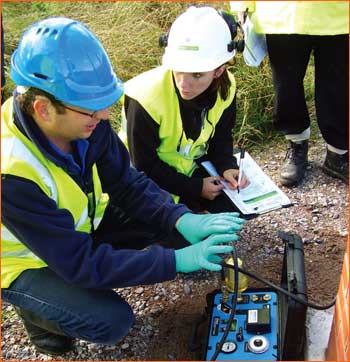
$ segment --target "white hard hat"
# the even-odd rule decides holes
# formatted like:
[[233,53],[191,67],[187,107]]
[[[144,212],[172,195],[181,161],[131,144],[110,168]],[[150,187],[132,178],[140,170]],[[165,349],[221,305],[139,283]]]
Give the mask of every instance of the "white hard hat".
[[166,49],[162,59],[162,62],[165,67],[174,71],[183,72],[204,72],[213,70],[230,60],[235,54],[235,50],[229,51],[228,47],[232,39],[229,27],[225,21],[214,8],[208,7],[192,7],[191,7],[177,18],[172,25],[168,36]]

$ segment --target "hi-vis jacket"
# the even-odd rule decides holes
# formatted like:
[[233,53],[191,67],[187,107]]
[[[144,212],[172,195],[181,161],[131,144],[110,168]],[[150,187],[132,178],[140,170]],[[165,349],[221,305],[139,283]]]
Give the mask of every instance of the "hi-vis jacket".
[[226,100],[222,99],[219,94],[213,107],[203,116],[201,133],[195,141],[187,138],[183,128],[178,97],[174,85],[171,71],[163,67],[158,67],[139,75],[125,83],[125,94],[140,103],[150,116],[159,126],[159,134],[160,144],[157,150],[158,155],[161,160],[169,165],[174,167],[177,171],[187,176],[191,176],[194,170],[198,167],[195,160],[201,157],[206,153],[210,139],[214,136],[216,126],[225,109],[230,106],[235,96],[235,80],[232,74],[228,72],[232,87],[230,93]]
[[347,34],[349,31],[349,2],[345,1],[231,1],[230,5],[233,12],[249,10],[247,11],[252,14],[251,19],[255,26],[257,33],[274,34],[294,34],[317,35],[332,35]]
[[154,246],[143,252],[128,250],[113,250],[110,245],[101,243],[99,247],[93,248],[91,235],[92,223],[97,227],[103,215],[109,196],[113,203],[122,207],[131,215],[150,223],[156,223],[165,231],[173,228],[177,219],[188,209],[181,205],[174,205],[170,196],[150,180],[130,167],[130,163],[127,152],[121,141],[115,135],[107,121],[101,121],[88,141],[88,147],[79,173],[72,166],[72,162],[53,152],[44,136],[33,121],[21,113],[11,97],[2,107],[1,169],[2,173],[2,287],[6,288],[26,269],[41,268],[47,265],[66,280],[88,288],[108,288],[157,282],[174,278],[175,274],[174,251]]

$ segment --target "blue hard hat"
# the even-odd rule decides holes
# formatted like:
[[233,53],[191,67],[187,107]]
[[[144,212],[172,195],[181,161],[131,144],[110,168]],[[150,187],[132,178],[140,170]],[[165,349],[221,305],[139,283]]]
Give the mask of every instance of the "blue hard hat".
[[24,32],[17,48],[11,58],[11,68],[10,72],[12,80],[18,85],[38,88],[51,94],[57,99],[65,103],[84,109],[95,111],[107,108],[117,101],[123,95],[123,85],[114,72],[108,57],[102,45],[95,35],[82,23],[65,17],[53,17],[38,22],[32,25]]

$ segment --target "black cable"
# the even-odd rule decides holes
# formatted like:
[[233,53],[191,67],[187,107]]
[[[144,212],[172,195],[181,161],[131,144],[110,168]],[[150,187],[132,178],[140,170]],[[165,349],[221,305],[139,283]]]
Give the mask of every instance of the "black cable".
[[[238,267],[239,272],[243,272],[242,273],[259,281],[284,294],[296,301],[304,305],[317,310],[323,310],[331,308],[335,303],[336,302],[336,298],[333,299],[332,302],[327,305],[323,306],[308,302],[302,299],[282,288],[277,286],[271,282],[262,277],[259,276],[249,271],[242,269]],[[233,269],[235,268],[231,265],[224,262],[220,264],[221,266]]]
[[223,335],[221,338],[219,343],[216,348],[215,352],[212,357],[210,361],[216,361],[218,355],[221,351],[222,347],[226,340],[228,334],[231,328],[231,325],[233,321],[235,315],[237,303],[238,291],[239,282],[238,263],[238,259],[235,247],[233,243],[232,244],[233,249],[231,253],[233,260],[233,266],[231,266],[234,270],[234,292],[232,300],[232,307],[231,309],[229,318]]

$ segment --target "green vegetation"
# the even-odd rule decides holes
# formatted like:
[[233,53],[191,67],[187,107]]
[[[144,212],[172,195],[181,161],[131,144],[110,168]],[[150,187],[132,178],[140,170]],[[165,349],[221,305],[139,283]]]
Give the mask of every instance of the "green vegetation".
[[[160,64],[163,50],[158,46],[159,35],[167,32],[174,19],[190,5],[208,5],[218,8],[228,9],[228,2],[159,2],[123,1],[109,2],[105,1],[95,2],[76,1],[72,2],[61,1],[39,2],[5,2],[2,5],[4,30],[5,34],[5,53],[6,83],[4,91],[4,98],[10,97],[14,85],[9,78],[10,56],[17,46],[19,39],[25,28],[36,21],[51,16],[65,16],[81,21],[97,34],[105,48],[119,77],[125,81],[142,72],[152,68]],[[274,132],[271,122],[273,102],[273,89],[267,57],[258,69],[246,66],[241,55],[236,55],[234,64],[230,68],[235,75],[237,84],[237,123],[235,131],[235,143],[250,147],[271,141],[282,137]],[[309,67],[305,82],[309,106],[314,114],[312,103],[313,81],[313,67]],[[112,108],[113,127],[118,130],[120,122],[120,104]]]

